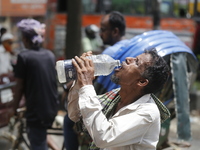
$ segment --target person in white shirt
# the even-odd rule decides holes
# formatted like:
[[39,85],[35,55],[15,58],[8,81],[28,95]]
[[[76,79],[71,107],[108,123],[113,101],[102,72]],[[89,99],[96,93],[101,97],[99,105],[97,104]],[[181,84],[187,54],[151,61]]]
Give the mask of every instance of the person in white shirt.
[[94,72],[94,66],[91,60],[85,57],[86,56],[90,55],[90,53],[85,53],[80,57],[75,57],[72,61],[77,71],[77,79],[72,86],[69,92],[68,99],[68,114],[70,119],[76,123],[83,121],[83,130],[89,133],[93,141],[89,148],[91,150],[155,150],[159,137],[161,121],[166,120],[170,115],[170,114],[166,107],[152,94],[162,88],[168,77],[169,72],[169,68],[163,58],[158,55],[154,48],[150,51],[146,51],[135,58],[127,57],[120,68],[115,69],[115,74],[113,75],[111,80],[121,86],[121,88],[115,89],[102,95],[97,96],[93,86]]
[[82,40],[82,44],[83,50],[84,52],[93,51],[93,54],[99,54],[101,53],[103,49],[103,45],[102,41],[98,35],[97,33],[99,32],[99,28],[96,25],[92,24],[85,27],[85,36]]
[[0,53],[0,75],[10,73],[8,72],[12,72],[13,68],[11,64],[12,58],[12,54],[11,56],[12,51],[13,35],[9,33],[5,33],[1,38]]

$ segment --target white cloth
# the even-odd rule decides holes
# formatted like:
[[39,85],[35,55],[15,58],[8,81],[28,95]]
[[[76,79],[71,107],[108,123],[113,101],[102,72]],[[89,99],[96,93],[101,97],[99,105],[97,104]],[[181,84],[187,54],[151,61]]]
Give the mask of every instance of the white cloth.
[[[103,150],[156,150],[156,146],[159,138],[160,126],[160,114],[158,109],[154,101],[149,94],[145,95],[139,99],[135,102],[122,108],[113,116],[108,120],[102,112],[102,108],[96,96],[96,93],[92,85],[87,85],[78,90],[78,87],[76,87],[70,91],[68,99],[69,101],[68,106],[69,116],[72,120],[77,121],[80,116],[79,111],[80,107],[80,112],[84,123],[87,129],[95,143],[97,147],[99,147]],[[76,106],[78,101],[79,107]],[[79,95],[79,100],[77,99]]]
[[5,73],[9,73],[8,72],[13,70],[11,63],[12,57],[10,53],[6,51],[4,47],[2,46],[4,45],[0,45],[0,75]]
[[1,38],[1,42],[5,41],[6,40],[11,40],[15,37],[10,33],[6,33],[4,34],[3,34]]

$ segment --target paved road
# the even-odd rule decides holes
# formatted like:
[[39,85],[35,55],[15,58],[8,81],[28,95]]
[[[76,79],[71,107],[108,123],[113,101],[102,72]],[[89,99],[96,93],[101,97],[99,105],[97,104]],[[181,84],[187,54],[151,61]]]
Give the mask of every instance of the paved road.
[[[190,147],[177,147],[176,145],[172,145],[172,147],[169,147],[164,150],[199,150],[200,148],[200,116],[198,115],[194,115],[196,116],[191,116],[191,122],[192,136],[193,138],[191,142],[190,141],[191,145]],[[176,141],[176,119],[172,120],[170,128],[169,141],[169,142],[173,142]],[[9,149],[11,146],[11,142],[1,137],[0,138],[0,149],[3,150],[9,150]],[[61,149],[63,142],[63,137],[61,136],[52,136],[52,137],[57,144],[60,148]],[[0,135],[1,135],[8,131],[8,127],[5,127],[0,129]],[[29,149],[24,149],[27,150]]]
[[[10,149],[12,145],[12,139],[15,139],[14,135],[12,138],[10,135],[8,127],[4,127],[0,129],[0,150],[10,150]],[[61,150],[63,145],[63,140],[64,140],[62,135],[50,135],[53,140],[60,149]],[[24,143],[21,145],[22,147],[23,148],[18,150],[29,150],[29,149]],[[28,142],[26,134],[24,134],[24,137],[27,142]],[[16,129],[15,132],[12,133],[16,134]],[[61,133],[59,130],[57,133]],[[53,132],[55,131],[50,131]],[[50,148],[49,150],[51,150]]]
[[[176,150],[200,150],[200,115],[190,116],[191,124],[192,136],[192,140],[190,141],[191,145],[190,147],[180,147],[180,146],[175,149]],[[169,141],[170,142],[178,141],[177,140],[176,129],[176,125],[177,121],[175,118],[174,120],[172,120],[170,128]],[[167,148],[169,149],[165,149],[168,150],[173,150],[173,148]]]

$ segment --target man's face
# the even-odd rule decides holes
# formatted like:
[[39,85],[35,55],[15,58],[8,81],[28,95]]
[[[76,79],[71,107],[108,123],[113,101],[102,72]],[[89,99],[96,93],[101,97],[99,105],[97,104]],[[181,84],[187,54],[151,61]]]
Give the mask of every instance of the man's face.
[[109,15],[106,15],[106,16],[102,18],[100,26],[100,36],[102,40],[104,45],[111,45],[113,44],[112,29],[109,23]]
[[2,44],[6,50],[6,51],[11,52],[12,50],[12,45],[13,41],[10,39],[3,41]]
[[135,84],[136,85],[139,81],[143,79],[142,75],[145,70],[146,66],[149,66],[151,63],[151,56],[152,55],[143,53],[135,58],[131,57],[127,57],[126,59],[127,60],[122,63],[122,67],[120,68],[115,70],[115,74],[113,75],[111,80],[115,83],[117,84],[124,85],[131,85]]

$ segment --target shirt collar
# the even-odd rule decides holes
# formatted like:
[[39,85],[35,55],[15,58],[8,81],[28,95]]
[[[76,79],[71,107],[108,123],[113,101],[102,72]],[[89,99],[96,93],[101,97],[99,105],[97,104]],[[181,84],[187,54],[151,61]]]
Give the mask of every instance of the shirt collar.
[[138,104],[145,103],[149,101],[151,97],[150,94],[145,94],[145,95],[141,97],[137,100],[134,102],[134,104]]
[[[134,102],[124,107],[123,109],[127,109],[126,108],[133,110],[136,109],[139,105],[140,104],[149,102],[151,98],[150,94],[147,94],[141,97],[137,100]],[[153,102],[154,104],[154,101],[150,101]]]

